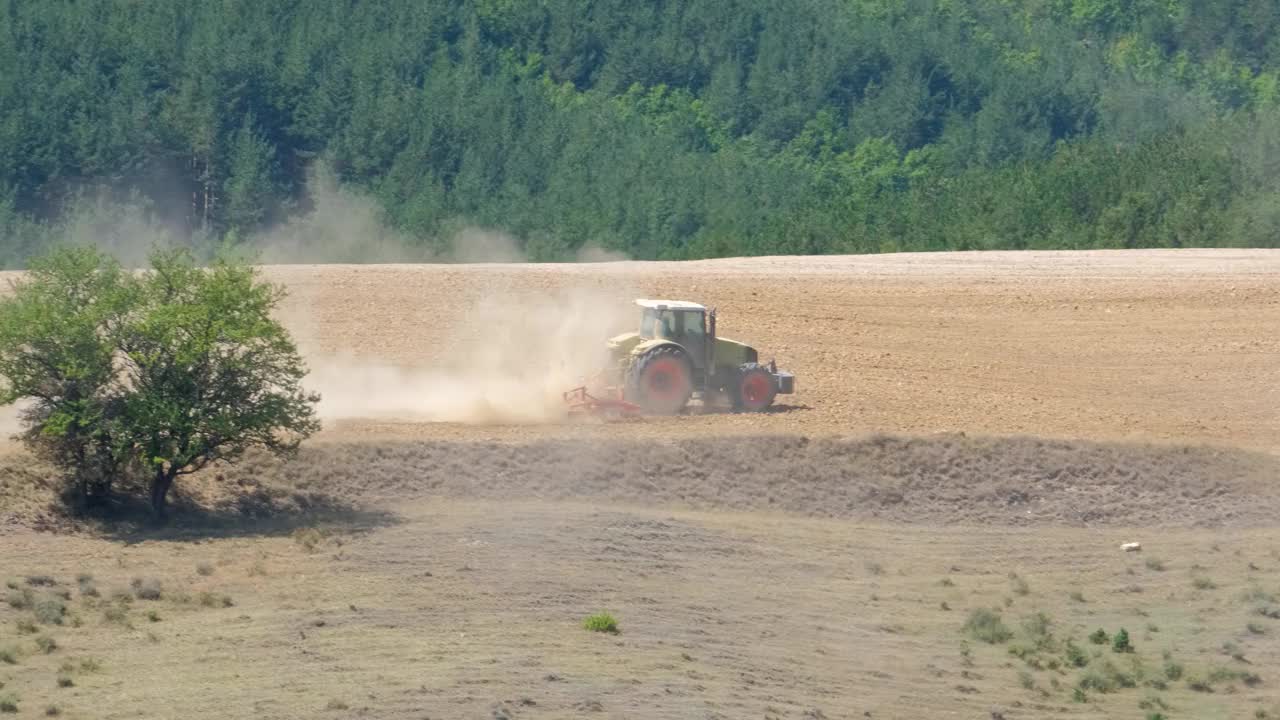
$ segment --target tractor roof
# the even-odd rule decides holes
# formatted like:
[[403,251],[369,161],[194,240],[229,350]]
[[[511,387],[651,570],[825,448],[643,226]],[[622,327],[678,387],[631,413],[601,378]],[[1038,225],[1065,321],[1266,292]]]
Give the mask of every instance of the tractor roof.
[[687,301],[648,299],[637,299],[636,304],[642,307],[653,309],[688,310],[704,311],[707,309],[703,305]]

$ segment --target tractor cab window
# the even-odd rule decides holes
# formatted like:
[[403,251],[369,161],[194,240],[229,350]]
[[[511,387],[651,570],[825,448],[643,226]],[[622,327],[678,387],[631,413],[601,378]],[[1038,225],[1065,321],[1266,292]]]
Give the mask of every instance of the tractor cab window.
[[703,314],[700,312],[687,311],[680,314],[683,316],[683,334],[687,337],[700,337],[704,335],[704,327]]
[[646,338],[675,338],[680,329],[675,314],[669,310],[660,311],[652,309],[645,309],[642,316],[640,335]]

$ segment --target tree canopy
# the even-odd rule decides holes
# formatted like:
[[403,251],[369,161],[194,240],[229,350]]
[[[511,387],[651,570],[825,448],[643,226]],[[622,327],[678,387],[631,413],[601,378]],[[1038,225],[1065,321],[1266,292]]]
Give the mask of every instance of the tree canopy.
[[735,254],[858,252],[918,249],[1245,246],[1280,245],[1280,7],[1272,0],[801,0],[794,2],[400,0],[323,2],[231,0],[214,3],[4,0],[0,19],[0,259],[14,266],[60,234],[57,222],[105,189],[113,200],[145,202],[160,222],[209,247],[248,236],[309,208],[304,185],[310,165],[325,162],[343,184],[373,198],[404,242],[425,253],[442,250],[453,228],[474,225],[506,230],[532,259],[561,258],[590,243],[640,258],[685,258]]
[[320,426],[313,411],[318,398],[300,387],[306,370],[286,330],[271,316],[283,290],[259,280],[253,267],[221,259],[208,268],[198,267],[186,251],[154,251],[146,273],[127,273],[111,258],[92,248],[74,248],[33,258],[29,274],[15,283],[13,295],[0,301],[0,403],[29,402],[23,413],[26,445],[64,470],[82,500],[100,500],[111,492],[114,482],[137,473],[147,487],[153,512],[163,518],[166,496],[175,479],[222,460],[233,461],[254,445],[287,455]]

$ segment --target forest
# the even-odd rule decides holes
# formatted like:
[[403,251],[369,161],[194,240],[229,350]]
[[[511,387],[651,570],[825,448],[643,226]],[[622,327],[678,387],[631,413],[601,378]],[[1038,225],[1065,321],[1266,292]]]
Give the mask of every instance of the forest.
[[[783,3],[736,0],[214,0],[196,3],[137,0],[0,0],[0,265],[10,267],[84,229],[114,224],[117,234],[160,228],[199,249],[247,245],[316,211],[317,177],[366,202],[403,258],[448,258],[468,227],[508,234],[530,261],[563,260],[589,246],[639,259],[977,249],[1280,246],[1280,4],[1273,0],[793,0]],[[352,236],[339,258],[295,231],[302,258],[369,260],[375,240]]]

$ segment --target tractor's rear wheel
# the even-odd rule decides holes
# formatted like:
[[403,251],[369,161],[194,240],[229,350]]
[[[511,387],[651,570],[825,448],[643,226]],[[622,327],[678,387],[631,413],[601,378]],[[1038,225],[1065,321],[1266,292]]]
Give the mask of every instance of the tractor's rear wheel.
[[670,415],[679,413],[687,404],[693,392],[693,376],[692,365],[684,351],[677,347],[664,346],[653,349],[635,361],[632,365],[628,384],[629,394],[634,402],[651,414]]
[[755,363],[742,365],[738,372],[735,385],[731,389],[734,410],[741,412],[759,412],[771,407],[777,393],[777,386],[771,373],[765,367]]

